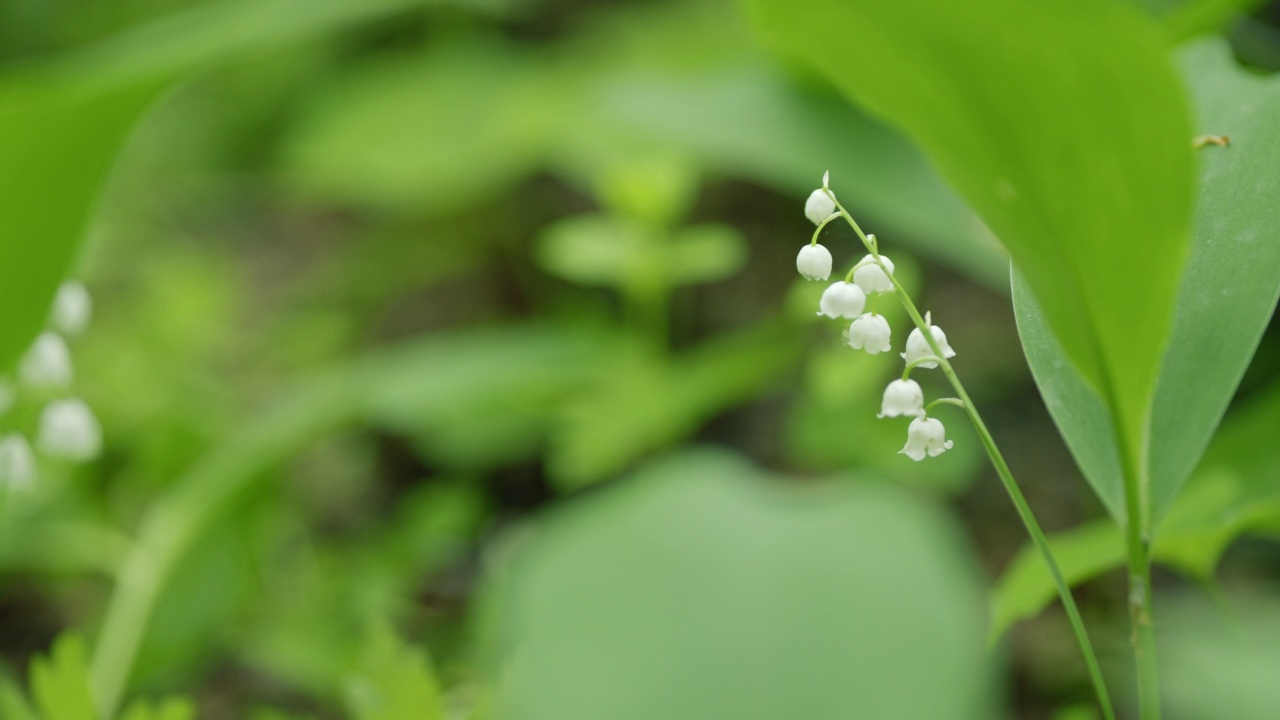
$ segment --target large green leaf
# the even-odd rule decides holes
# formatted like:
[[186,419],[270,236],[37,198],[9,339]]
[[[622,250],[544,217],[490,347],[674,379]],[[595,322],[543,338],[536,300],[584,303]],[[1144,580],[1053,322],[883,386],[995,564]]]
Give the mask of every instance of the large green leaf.
[[[1274,168],[1280,161],[1280,127],[1272,120],[1280,111],[1280,81],[1252,76],[1235,65],[1225,44],[1210,41],[1188,47],[1181,56],[1196,98],[1201,132],[1230,137],[1229,147],[1207,146],[1201,149],[1200,187],[1190,255],[1180,283],[1170,341],[1157,383],[1150,428],[1150,477],[1152,506],[1157,517],[1167,510],[1208,443],[1268,323],[1280,292],[1280,206],[1274,202],[1280,187]],[[1048,331],[1046,320],[1021,278],[1014,277],[1015,308],[1028,360],[1051,411],[1083,472],[1115,517],[1120,518],[1122,481],[1112,417],[1102,399],[1075,370]]]
[[1017,0],[866,2],[818,1],[799,7],[782,0],[751,0],[761,26],[787,50],[819,67],[850,96],[903,130],[925,150],[948,181],[966,198],[1010,251],[1068,357],[1100,393],[1117,420],[1127,475],[1140,484],[1143,440],[1160,359],[1168,337],[1177,280],[1185,258],[1192,180],[1189,113],[1161,31],[1133,8],[1106,0],[1028,3]]
[[672,457],[549,518],[514,538],[511,563],[493,568],[498,583],[492,604],[500,688],[495,718],[572,720],[841,718],[916,719],[989,718],[998,715],[991,703],[992,658],[983,650],[980,592],[973,562],[949,517],[890,486],[779,483],[733,457],[704,453]]

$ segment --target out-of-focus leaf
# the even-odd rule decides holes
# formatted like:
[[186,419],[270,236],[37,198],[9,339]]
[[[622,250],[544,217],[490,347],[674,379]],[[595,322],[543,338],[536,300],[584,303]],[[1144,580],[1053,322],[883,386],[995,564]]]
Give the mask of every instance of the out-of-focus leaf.
[[698,720],[709,718],[988,718],[994,715],[989,689],[993,674],[991,658],[983,649],[981,595],[973,561],[949,517],[888,486],[778,484],[739,460],[712,453],[672,457],[543,521],[513,546],[510,563],[493,569],[497,582],[491,595],[498,683],[495,718]]
[[[993,643],[1011,626],[1021,620],[1035,616],[1057,598],[1057,590],[1041,555],[1034,548],[1024,547],[1004,571],[991,596],[991,622],[988,639]],[[1064,578],[1069,586],[1075,586],[1123,564],[1127,558],[1123,536],[1118,526],[1108,521],[1081,526],[1052,536],[1049,540]]]
[[90,690],[89,674],[85,644],[79,635],[68,632],[55,639],[49,657],[39,656],[32,660],[30,670],[31,694],[40,710],[43,720],[97,720],[98,716]]
[[0,283],[7,301],[0,305],[0,372],[8,368],[40,328],[57,287],[75,260],[100,188],[117,152],[146,108],[177,79],[198,65],[250,50],[314,34],[418,4],[426,0],[374,0],[360,3],[347,0],[238,0],[207,5],[146,26],[42,66],[0,75],[0,206]]
[[1280,599],[1271,594],[1229,598],[1231,613],[1223,613],[1221,606],[1213,607],[1200,600],[1187,597],[1161,603],[1161,687],[1166,707],[1177,710],[1179,718],[1231,718],[1235,720],[1271,720],[1280,704],[1280,687],[1274,680],[1280,676]]
[[1168,59],[1169,47],[1159,28],[1132,9],[1107,0],[1029,3],[1012,0],[969,2],[818,2],[803,12],[780,0],[752,1],[760,26],[789,51],[809,61],[852,97],[907,132],[924,150],[1009,249],[1067,355],[1094,387],[1101,388],[1131,462],[1125,475],[1141,498],[1143,444],[1160,360],[1168,338],[1178,279],[1186,253],[1192,182],[1191,129],[1182,87]]
[[720,280],[729,277],[741,268],[746,258],[746,244],[740,233],[729,226],[714,224],[692,226],[678,230],[669,238],[662,232],[614,216],[589,215],[563,219],[544,229],[536,250],[538,264],[550,273],[579,284],[612,287],[624,291],[656,287],[662,288]]
[[27,701],[20,687],[7,678],[0,678],[0,718],[7,720],[40,720],[35,711]]
[[283,156],[283,173],[304,192],[326,198],[342,198],[378,207],[409,205],[419,212],[444,213],[487,198],[491,200],[538,167],[549,143],[561,93],[550,74],[497,43],[447,43],[430,55],[387,60],[377,67],[362,67],[318,98],[289,137]]
[[715,339],[670,360],[629,348],[600,363],[595,385],[569,405],[554,435],[547,460],[547,470],[558,486],[569,489],[595,482],[622,470],[645,453],[661,448],[685,436],[719,412],[747,398],[755,396],[793,363],[801,349],[789,327],[768,324],[732,335]]
[[[1280,111],[1280,82],[1253,77],[1236,66],[1222,43],[1203,43],[1186,48],[1182,59],[1196,96],[1201,132],[1230,137],[1230,146],[1201,148],[1201,180],[1191,253],[1181,280],[1171,337],[1157,384],[1150,429],[1151,498],[1156,516],[1166,511],[1210,439],[1268,323],[1280,292],[1280,245],[1275,242],[1280,215],[1272,199],[1280,190],[1272,168],[1280,159],[1280,131],[1267,118]],[[1048,405],[1084,474],[1116,518],[1122,515],[1122,479],[1113,421],[1099,396],[1066,360],[1066,355],[1049,334],[1047,324],[1021,278],[1014,277],[1015,308],[1028,359]]]
[[139,699],[131,704],[122,715],[122,720],[193,720],[196,716],[196,709],[194,704],[190,699],[179,697],[173,697],[154,703]]
[[425,653],[420,649],[404,644],[389,625],[374,624],[367,639],[360,667],[346,683],[345,694],[347,707],[356,720],[436,720],[443,717],[439,686]]

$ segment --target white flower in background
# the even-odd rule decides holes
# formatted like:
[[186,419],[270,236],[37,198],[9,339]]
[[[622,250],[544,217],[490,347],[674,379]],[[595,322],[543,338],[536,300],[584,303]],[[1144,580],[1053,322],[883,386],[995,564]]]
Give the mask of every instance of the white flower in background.
[[855,349],[862,349],[872,355],[891,350],[891,331],[886,319],[882,316],[874,313],[868,313],[860,316],[852,322],[847,332],[848,344]]
[[806,244],[799,252],[796,263],[798,272],[808,280],[827,280],[830,275],[832,264],[832,257],[827,248],[820,244]]
[[924,396],[921,388],[914,380],[906,379],[899,379],[891,382],[884,392],[881,412],[876,416],[880,418],[902,416],[902,415],[923,417],[925,413],[924,406]]
[[908,437],[905,447],[899,452],[916,461],[922,461],[925,456],[934,457],[941,454],[952,447],[953,443],[945,438],[945,429],[942,423],[937,419],[925,417],[918,417],[911,422],[908,431]]
[[[922,358],[934,356],[933,351],[920,329],[916,327],[909,336],[906,345],[906,352],[901,355],[908,365]],[[956,355],[955,351],[949,346],[945,333],[936,325],[932,325],[930,314],[926,313],[925,323],[930,326],[933,337],[942,351],[944,358],[950,358]],[[936,368],[939,363],[932,361],[920,362],[917,367],[929,369]]]
[[866,255],[855,267],[853,278],[854,282],[868,295],[875,293],[889,292],[894,290],[893,283],[885,273],[885,269],[891,274],[894,272],[894,263],[886,256],[882,255],[878,256],[885,267],[883,270],[875,261],[874,255]]
[[808,198],[805,205],[805,214],[815,225],[819,225],[836,211],[834,200],[828,189],[815,189]]
[[70,353],[64,340],[56,333],[47,330],[37,337],[21,361],[17,375],[22,384],[32,387],[43,388],[65,387],[71,383],[73,374]]
[[55,298],[51,314],[51,323],[55,329],[67,336],[74,336],[83,332],[88,325],[92,315],[92,301],[88,291],[82,283],[73,280],[64,282],[60,287]]
[[824,315],[830,318],[856,318],[861,314],[866,302],[865,293],[856,284],[838,281],[828,287],[821,298],[819,315]]
[[5,378],[0,378],[0,415],[2,415],[12,408],[15,400],[15,390],[11,383]]
[[37,443],[41,451],[50,456],[75,461],[85,461],[96,457],[101,450],[102,440],[101,428],[96,418],[86,404],[78,399],[72,398],[52,402],[45,408],[40,417]]
[[36,462],[30,445],[23,435],[16,433],[12,433],[0,438],[0,487],[20,488],[30,486],[36,478]]

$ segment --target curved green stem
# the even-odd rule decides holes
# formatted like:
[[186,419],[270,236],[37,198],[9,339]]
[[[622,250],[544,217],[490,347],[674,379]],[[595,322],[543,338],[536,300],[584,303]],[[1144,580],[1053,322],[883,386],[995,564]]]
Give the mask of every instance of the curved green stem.
[[942,404],[952,405],[964,408],[967,407],[963,401],[957,398],[939,398],[929,403],[925,408],[926,415],[936,406]]
[[[927,341],[940,367],[954,389],[1020,518],[1050,572],[1085,660],[1105,720],[1115,720],[1114,709],[1094,651],[1068,584],[1065,580],[1048,541],[983,420],[924,319],[893,273],[888,272],[879,256],[877,244],[865,234],[848,212],[837,202],[838,214],[847,221],[891,281],[896,293],[908,315]],[[1149,598],[1149,568],[1148,564],[1148,591],[1145,596]],[[1142,720],[1150,720],[1145,713]]]

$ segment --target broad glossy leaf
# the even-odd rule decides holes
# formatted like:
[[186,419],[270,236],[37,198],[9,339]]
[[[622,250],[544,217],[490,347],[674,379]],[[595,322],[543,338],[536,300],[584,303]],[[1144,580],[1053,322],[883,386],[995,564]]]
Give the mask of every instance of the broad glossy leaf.
[[771,719],[780,718],[975,719],[998,715],[991,703],[992,658],[983,650],[981,597],[973,561],[950,518],[891,486],[781,483],[729,455],[698,453],[671,457],[544,520],[513,539],[510,562],[492,569],[493,649],[499,685],[496,720],[644,720]]
[[1133,8],[1105,0],[1025,3],[1019,0],[860,2],[830,0],[807,3],[802,11],[785,0],[752,0],[761,27],[789,51],[821,69],[850,96],[907,133],[1002,240],[1038,300],[1053,333],[1075,365],[1105,399],[1115,418],[1136,483],[1146,423],[1159,364],[1168,336],[1177,281],[1185,257],[1192,182],[1189,112],[1161,30]]
[[[1200,148],[1201,176],[1192,247],[1180,284],[1170,341],[1157,383],[1150,428],[1150,488],[1155,517],[1167,511],[1213,434],[1268,323],[1280,292],[1280,206],[1274,200],[1280,193],[1280,179],[1273,170],[1280,162],[1280,126],[1271,120],[1280,113],[1280,81],[1252,76],[1235,65],[1224,43],[1214,42],[1193,45],[1183,52],[1183,64],[1193,88],[1203,133],[1230,136],[1229,147],[1208,146]],[[1100,397],[1071,365],[1048,332],[1046,322],[1020,278],[1014,277],[1015,308],[1027,356],[1045,399],[1084,474],[1114,515],[1119,519],[1122,482],[1113,430],[1113,420]]]

